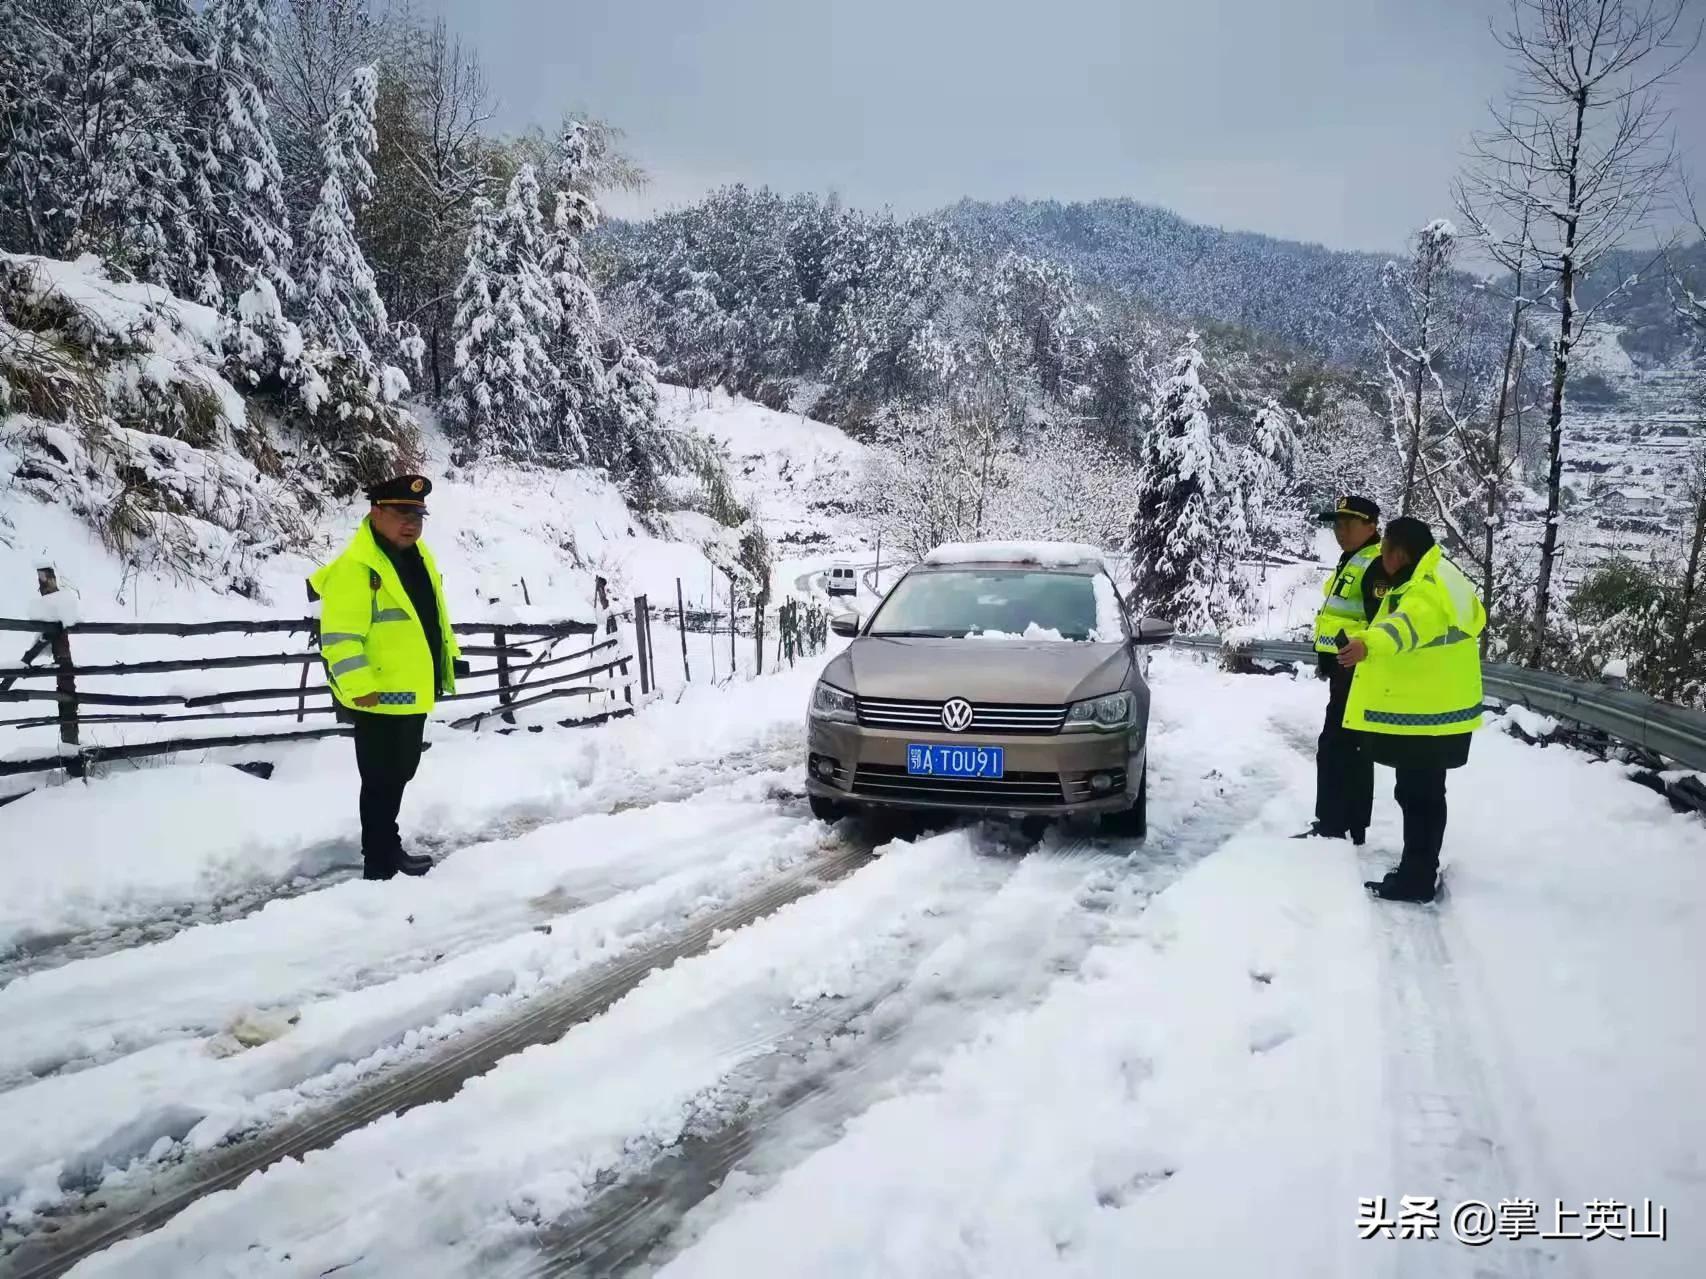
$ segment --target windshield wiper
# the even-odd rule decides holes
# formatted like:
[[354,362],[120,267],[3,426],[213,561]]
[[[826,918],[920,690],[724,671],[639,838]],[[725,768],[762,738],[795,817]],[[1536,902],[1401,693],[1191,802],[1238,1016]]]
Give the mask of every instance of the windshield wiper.
[[869,637],[876,638],[965,638],[964,633],[933,630],[885,630],[868,632]]

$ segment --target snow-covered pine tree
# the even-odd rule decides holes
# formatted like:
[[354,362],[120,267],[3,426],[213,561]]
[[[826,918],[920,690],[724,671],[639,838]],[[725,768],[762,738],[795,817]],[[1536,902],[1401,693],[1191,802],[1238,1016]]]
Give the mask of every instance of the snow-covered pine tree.
[[572,461],[590,460],[609,466],[614,453],[595,438],[609,394],[602,353],[604,326],[597,297],[589,281],[580,246],[581,238],[598,226],[599,212],[595,201],[576,184],[587,157],[584,127],[572,121],[562,140],[558,161],[552,223],[548,234],[542,234],[541,263],[552,302],[552,325],[547,342],[556,371],[553,417],[563,454]]
[[457,290],[455,373],[449,384],[452,418],[460,434],[459,456],[562,457],[574,442],[573,459],[584,457],[584,443],[565,440],[557,414],[556,371],[547,346],[557,322],[553,297],[538,260],[544,234],[534,167],[524,164],[511,182],[503,211],[497,213],[483,197],[476,200],[462,279]]
[[379,401],[392,402],[408,390],[408,378],[385,361],[394,348],[389,317],[372,270],[355,235],[355,213],[372,191],[374,170],[367,160],[375,149],[374,112],[380,78],[372,67],[363,67],[350,78],[350,85],[327,124],[320,144],[326,172],[319,200],[302,235],[302,259],[298,273],[302,335],[308,342],[345,356],[379,392]]
[[196,151],[194,179],[206,185],[201,236],[203,252],[217,287],[214,297],[203,300],[236,299],[250,288],[256,275],[267,280],[276,294],[287,300],[295,291],[289,268],[293,247],[284,201],[283,177],[273,135],[268,101],[275,55],[267,0],[210,0],[203,14],[207,43],[207,62],[191,99],[205,116],[197,122],[202,140]]
[[408,23],[394,21],[400,10],[390,9],[376,21],[370,0],[287,0],[272,4],[276,25],[274,36],[273,91],[269,100],[284,182],[284,192],[291,227],[305,225],[317,202],[324,178],[322,148],[326,124],[337,111],[353,75],[361,67],[389,65]]
[[1235,613],[1231,587],[1235,559],[1221,543],[1230,535],[1227,495],[1220,487],[1226,470],[1210,425],[1208,396],[1199,379],[1203,360],[1195,333],[1190,333],[1173,362],[1170,375],[1160,384],[1152,410],[1152,424],[1141,445],[1137,501],[1127,547],[1132,563],[1133,596],[1144,612],[1170,620],[1183,631],[1208,631],[1223,627]]
[[377,143],[374,122],[378,77],[372,66],[356,70],[335,114],[327,121],[322,138],[322,160],[326,171],[319,198],[304,232],[299,270],[302,333],[308,341],[334,351],[368,369],[377,369],[379,355],[388,351],[390,336],[389,320],[374,277],[356,238],[356,208],[369,197],[374,176],[369,161]]
[[0,5],[0,242],[13,250],[47,252],[54,236],[49,199],[53,188],[55,159],[48,147],[56,114],[49,101],[47,86],[58,42],[58,33],[47,30],[28,6],[15,3]]
[[4,221],[28,229],[22,244],[56,257],[95,251],[142,279],[177,289],[194,277],[200,255],[182,152],[183,93],[195,33],[171,0],[39,0],[7,7],[1,22],[9,47],[3,58],[5,147]]
[[643,511],[656,509],[662,495],[662,472],[668,460],[658,419],[657,365],[619,335],[606,340],[611,359],[605,375],[605,391],[593,439],[602,463],[620,485],[631,506]]
[[1269,397],[1254,415],[1244,481],[1246,519],[1252,543],[1265,550],[1282,542],[1287,532],[1286,504],[1293,491],[1299,451],[1295,414]]

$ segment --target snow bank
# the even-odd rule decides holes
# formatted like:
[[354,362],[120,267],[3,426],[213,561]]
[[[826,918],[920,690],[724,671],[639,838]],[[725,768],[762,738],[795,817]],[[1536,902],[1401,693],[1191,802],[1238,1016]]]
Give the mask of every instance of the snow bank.
[[1557,719],[1521,705],[1511,705],[1504,710],[1496,722],[1504,727],[1517,729],[1531,739],[1543,740],[1549,737],[1559,729],[1560,724]]

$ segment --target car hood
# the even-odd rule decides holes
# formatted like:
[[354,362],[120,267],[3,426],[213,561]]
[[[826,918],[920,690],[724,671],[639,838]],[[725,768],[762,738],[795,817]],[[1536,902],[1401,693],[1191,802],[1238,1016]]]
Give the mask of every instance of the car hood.
[[1113,692],[1124,687],[1132,668],[1132,658],[1126,645],[1075,642],[963,639],[923,639],[863,637],[854,641],[825,671],[824,679],[861,697],[942,701],[954,697],[983,702],[1056,705]]

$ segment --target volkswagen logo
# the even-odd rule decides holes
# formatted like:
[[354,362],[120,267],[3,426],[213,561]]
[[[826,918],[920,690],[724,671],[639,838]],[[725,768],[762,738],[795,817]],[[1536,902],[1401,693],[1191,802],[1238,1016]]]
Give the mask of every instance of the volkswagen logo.
[[969,702],[961,698],[947,700],[943,706],[941,714],[942,723],[947,730],[953,732],[962,732],[971,726],[973,718],[973,708]]

